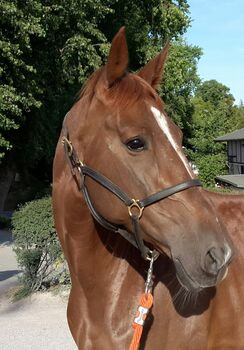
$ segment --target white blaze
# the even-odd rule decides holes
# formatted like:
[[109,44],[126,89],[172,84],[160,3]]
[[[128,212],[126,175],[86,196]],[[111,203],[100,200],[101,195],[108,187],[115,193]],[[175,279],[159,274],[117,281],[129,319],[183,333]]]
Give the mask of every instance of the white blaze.
[[185,156],[182,151],[182,149],[178,146],[173,137],[170,130],[168,125],[167,120],[164,114],[162,113],[156,108],[152,106],[151,109],[152,112],[160,128],[164,133],[168,140],[179,156],[184,164],[186,169],[192,178],[193,177],[193,173]]

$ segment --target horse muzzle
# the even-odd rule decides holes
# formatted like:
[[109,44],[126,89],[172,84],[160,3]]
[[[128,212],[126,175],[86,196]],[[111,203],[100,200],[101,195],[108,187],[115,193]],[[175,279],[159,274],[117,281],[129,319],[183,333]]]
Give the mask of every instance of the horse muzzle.
[[176,270],[177,279],[183,287],[189,291],[199,292],[205,288],[214,287],[219,283],[227,276],[228,272],[228,267],[231,262],[233,258],[233,252],[229,245],[225,244],[223,248],[217,247],[213,247],[207,251],[203,258],[201,259],[200,264],[196,263],[187,268],[183,262],[182,258],[173,258]]

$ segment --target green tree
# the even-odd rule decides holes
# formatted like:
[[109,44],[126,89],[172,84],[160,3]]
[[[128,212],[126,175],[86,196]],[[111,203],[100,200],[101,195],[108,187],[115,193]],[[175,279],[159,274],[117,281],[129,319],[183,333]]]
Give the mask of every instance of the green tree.
[[197,63],[202,54],[202,51],[199,47],[187,45],[183,40],[180,39],[174,42],[173,42],[170,50],[170,54],[166,65],[163,82],[162,83],[160,92],[166,105],[166,109],[169,115],[184,132],[184,143],[187,148],[188,146],[188,140],[191,135],[192,116],[194,109],[192,99],[193,94],[200,83],[200,79],[197,72]]
[[111,41],[115,33],[121,26],[126,25],[127,39],[130,55],[130,66],[132,70],[137,70],[146,62],[157,54],[165,43],[167,39],[176,39],[185,33],[190,24],[189,7],[187,0],[153,0],[149,1],[135,0],[120,0],[116,1],[112,1],[110,7],[113,11],[105,17],[100,26],[102,30],[105,34],[109,41]]
[[196,93],[192,101],[194,106],[194,110],[192,122],[192,136],[189,140],[189,144],[191,145],[190,156],[198,166],[200,171],[200,177],[206,185],[214,185],[214,180],[215,176],[219,175],[225,171],[226,163],[226,152],[223,144],[214,141],[217,137],[232,131],[236,128],[237,114],[236,106],[234,106],[234,99],[230,92],[229,88],[215,80],[204,81],[197,89]]
[[[103,64],[109,49],[109,44],[117,29],[122,25],[126,25],[130,56],[130,67],[134,71],[160,51],[167,38],[177,40],[185,32],[190,22],[187,0],[154,0],[147,2],[140,0],[92,0],[62,1],[30,0],[23,2],[2,0],[0,6],[3,14],[0,19],[1,59],[0,72],[1,76],[0,99],[0,150],[2,161],[0,168],[0,188],[3,181],[1,174],[6,174],[6,166],[24,171],[28,175],[32,175],[50,180],[51,176],[51,164],[63,117],[74,101],[74,96],[91,72]],[[177,41],[172,46],[166,73],[168,84],[162,85],[162,94],[168,105],[170,115],[185,129],[188,124],[187,119],[191,114],[191,106],[188,98],[197,80],[196,65],[200,52],[198,48],[189,47],[182,42]],[[13,178],[13,171],[10,171],[9,179]],[[174,95],[169,89],[174,86]],[[4,189],[8,188],[5,182]]]
[[[70,98],[66,91],[70,88],[70,96],[84,81],[85,77],[100,65],[107,49],[106,38],[98,28],[98,24],[102,17],[112,11],[106,6],[110,1],[69,1],[65,2],[58,0],[52,2],[31,0],[23,2],[2,0],[0,4],[1,13],[0,26],[0,53],[1,57],[0,72],[1,76],[0,97],[0,159],[4,156],[7,150],[12,149],[24,157],[16,157],[25,163],[28,158],[29,163],[49,153],[49,140],[53,138],[51,133],[49,137],[44,137],[55,127],[55,116],[67,109],[67,104],[63,103],[64,96],[70,104]],[[53,144],[50,150],[53,154]],[[13,131],[20,128],[19,132]],[[54,117],[50,119],[50,113]]]
[[[43,104],[26,123],[23,128],[23,132],[28,142],[24,148],[22,143],[22,151],[25,158],[21,160],[22,164],[27,159],[29,169],[36,168],[40,162],[46,168],[51,164],[62,120],[65,114],[74,101],[76,94],[87,77],[102,64],[104,58],[109,48],[105,35],[99,30],[98,25],[100,20],[111,11],[107,5],[110,1],[93,0],[65,1],[56,0],[49,3],[43,1],[42,9],[43,13],[41,23],[45,31],[45,37],[40,38],[36,38],[32,41],[33,57],[37,73],[37,82],[42,91],[42,98]],[[48,177],[50,180],[50,172]]]
[[[131,56],[131,68],[136,69],[160,50],[166,39],[176,37],[184,33],[189,25],[189,7],[186,1],[154,0],[148,3],[140,0],[128,1],[94,0],[64,1],[56,0],[51,2],[32,0],[24,2],[2,0],[0,6],[2,15],[0,22],[1,44],[1,65],[0,70],[1,76],[0,99],[0,158],[14,146],[12,157],[19,160],[23,166],[33,164],[44,157],[50,162],[53,152],[57,134],[63,115],[73,101],[74,92],[78,90],[89,74],[103,63],[109,48],[108,43],[121,25],[127,25],[127,34]],[[19,132],[13,130],[20,128]]]
[[243,128],[244,128],[244,108],[243,101],[241,100],[239,105],[236,108],[236,129]]
[[203,82],[198,88],[196,92],[196,97],[199,97],[198,96],[202,98],[204,102],[209,102],[209,103],[219,109],[219,105],[224,103],[227,106],[233,106],[234,102],[234,98],[232,94],[230,93],[230,89],[226,86],[215,80],[210,80]]
[[[36,81],[37,73],[32,57],[33,52],[32,45],[33,38],[39,38],[44,36],[45,32],[41,24],[42,12],[40,2],[35,0],[22,2],[1,0],[0,5],[0,58],[0,142],[0,209],[2,209],[12,181],[14,177],[15,165],[11,159],[19,159],[14,151],[18,149],[21,156],[21,146],[25,145],[26,139],[22,139],[19,143],[21,133],[17,132],[24,125],[31,116],[32,112],[41,107],[41,91],[40,87]],[[1,162],[5,155],[5,163]],[[5,153],[9,156],[7,159]]]
[[39,96],[40,89],[36,81],[36,70],[31,59],[32,51],[32,47],[31,42],[34,37],[43,37],[45,33],[40,22],[42,14],[40,2],[34,0],[21,3],[16,1],[11,1],[2,0],[0,3],[0,10],[1,14],[0,21],[0,77],[1,81],[0,92],[0,160],[4,156],[6,151],[11,149],[15,142],[15,133],[11,130],[16,130],[21,126],[32,109],[39,108],[41,104]]
[[106,5],[109,1],[92,0],[80,1],[69,1],[65,2],[58,0],[52,2],[31,0],[22,2],[2,0],[0,4],[1,13],[0,26],[0,53],[1,57],[0,72],[1,77],[0,96],[0,207],[2,209],[16,169],[28,176],[34,172],[34,175],[43,178],[51,179],[51,164],[62,118],[72,102],[74,94],[84,81],[84,77],[100,65],[108,46],[106,42],[106,38],[98,28],[98,22],[111,10]]

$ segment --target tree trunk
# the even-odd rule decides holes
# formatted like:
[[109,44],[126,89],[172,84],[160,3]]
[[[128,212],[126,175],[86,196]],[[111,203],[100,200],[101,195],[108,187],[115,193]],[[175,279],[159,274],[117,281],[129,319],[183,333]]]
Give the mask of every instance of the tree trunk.
[[4,210],[5,202],[7,198],[10,188],[14,179],[15,173],[15,171],[13,167],[6,164],[0,166],[0,211],[2,211]]

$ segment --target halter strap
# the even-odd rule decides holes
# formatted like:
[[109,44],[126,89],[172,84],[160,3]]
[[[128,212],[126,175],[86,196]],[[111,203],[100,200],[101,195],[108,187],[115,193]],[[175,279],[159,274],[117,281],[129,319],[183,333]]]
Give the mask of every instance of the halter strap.
[[83,175],[87,175],[111,192],[116,196],[123,202],[124,202],[126,206],[130,206],[133,202],[131,198],[122,190],[119,187],[106,177],[100,173],[85,165],[84,165],[80,167],[83,174]]
[[146,207],[157,202],[170,196],[174,194],[185,190],[186,189],[193,187],[200,186],[202,186],[200,180],[196,179],[191,179],[186,181],[171,187],[170,187],[158,192],[151,195],[142,200],[139,201],[139,202],[142,207]]
[[126,230],[120,227],[118,227],[109,222],[105,219],[97,212],[92,203],[86,185],[84,185],[82,189],[83,195],[90,212],[93,217],[100,225],[106,229],[107,229],[116,233],[118,233],[122,236],[128,241],[136,248],[138,249],[138,244],[134,236]]

